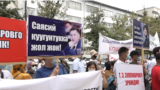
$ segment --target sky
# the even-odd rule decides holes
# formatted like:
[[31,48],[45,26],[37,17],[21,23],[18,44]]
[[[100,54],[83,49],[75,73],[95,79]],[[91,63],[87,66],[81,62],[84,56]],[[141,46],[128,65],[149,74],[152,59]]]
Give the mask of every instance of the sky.
[[135,11],[143,9],[145,7],[146,8],[156,6],[154,7],[160,8],[160,1],[158,0],[95,0],[101,2],[102,2],[109,5],[123,9],[131,11],[134,11],[135,13]]

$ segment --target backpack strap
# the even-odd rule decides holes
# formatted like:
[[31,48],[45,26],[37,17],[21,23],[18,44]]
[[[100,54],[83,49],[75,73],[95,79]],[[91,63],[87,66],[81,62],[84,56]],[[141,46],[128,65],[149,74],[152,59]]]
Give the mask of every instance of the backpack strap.
[[21,74],[23,73],[20,73],[18,74],[14,77],[14,79]]

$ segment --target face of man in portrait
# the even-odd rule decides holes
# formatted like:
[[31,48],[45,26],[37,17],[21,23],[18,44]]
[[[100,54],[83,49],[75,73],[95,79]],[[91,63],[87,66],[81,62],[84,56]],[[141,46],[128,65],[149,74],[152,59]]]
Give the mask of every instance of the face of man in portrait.
[[66,27],[65,32],[67,32],[67,33],[71,31],[69,30],[73,27],[68,23],[66,23],[65,27],[65,29]]
[[80,34],[76,31],[78,30],[72,30],[70,33],[70,38],[74,45],[76,45],[78,42],[80,38]]

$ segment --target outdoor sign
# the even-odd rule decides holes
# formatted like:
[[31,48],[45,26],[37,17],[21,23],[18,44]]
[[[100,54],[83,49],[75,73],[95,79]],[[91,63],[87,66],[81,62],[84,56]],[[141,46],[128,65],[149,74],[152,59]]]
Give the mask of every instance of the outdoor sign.
[[30,14],[29,18],[28,39],[28,55],[29,57],[38,56],[76,56],[81,55],[81,24],[77,23],[70,22],[59,20],[52,19],[35,16],[31,16]]
[[149,26],[141,22],[134,19],[133,20],[133,47],[140,48],[144,49],[142,48],[149,49],[149,39],[150,41],[149,32]]
[[23,63],[27,61],[27,49],[26,32],[26,22],[21,20],[12,19],[1,17],[0,18],[0,64],[17,63]]

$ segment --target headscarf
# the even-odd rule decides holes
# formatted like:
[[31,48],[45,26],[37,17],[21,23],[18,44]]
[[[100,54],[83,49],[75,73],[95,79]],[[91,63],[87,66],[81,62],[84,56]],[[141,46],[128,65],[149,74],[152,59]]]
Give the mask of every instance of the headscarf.
[[21,80],[28,79],[32,79],[30,75],[26,73],[24,69],[26,65],[27,64],[16,64],[18,65],[13,65],[13,69],[12,69],[11,73],[14,79]]
[[26,65],[27,64],[16,64],[18,65],[13,65],[13,68],[11,72],[12,75],[18,71],[20,71],[22,73],[26,73],[24,69]]
[[36,71],[32,70],[32,66],[31,68],[32,65],[32,61],[28,61],[30,62],[27,62],[27,69],[28,73],[34,73]]

